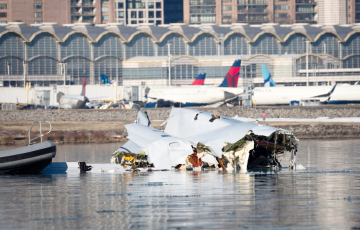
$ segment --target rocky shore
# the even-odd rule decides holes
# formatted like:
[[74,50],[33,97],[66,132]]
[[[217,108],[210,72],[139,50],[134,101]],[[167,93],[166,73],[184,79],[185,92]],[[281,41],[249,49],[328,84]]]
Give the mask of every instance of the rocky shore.
[[[0,145],[13,144],[25,145],[28,141],[28,131],[33,121],[46,120],[52,123],[52,132],[43,139],[51,140],[57,143],[93,143],[122,142],[126,141],[126,137],[124,133],[125,127],[123,125],[134,122],[136,115],[136,111],[130,110],[119,110],[32,110],[0,111]],[[289,107],[265,107],[254,109],[244,109],[236,107],[206,108],[201,108],[201,110],[213,113],[219,113],[224,116],[233,117],[237,115],[241,117],[260,118],[262,113],[267,113],[267,118],[307,118],[328,117],[332,118],[337,117],[360,117],[360,107],[356,106],[345,106],[329,107],[326,106],[322,107],[299,107],[295,108]],[[285,129],[295,133],[299,139],[316,138],[359,138],[360,134],[360,123],[306,123],[294,122],[290,123],[286,122],[266,122],[266,124]],[[152,126],[159,129],[162,121],[168,119],[171,108],[160,108],[158,109],[146,109],[152,122]],[[39,131],[35,126],[30,137],[35,137]],[[47,130],[46,125],[43,125],[43,133]]]

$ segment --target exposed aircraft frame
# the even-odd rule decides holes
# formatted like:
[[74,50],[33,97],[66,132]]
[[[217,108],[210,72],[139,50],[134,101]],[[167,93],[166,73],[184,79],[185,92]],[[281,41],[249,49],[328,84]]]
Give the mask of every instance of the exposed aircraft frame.
[[[295,158],[298,144],[298,139],[291,132],[273,127],[259,124],[244,122],[234,119],[193,109],[173,108],[168,119],[161,125],[167,125],[164,131],[157,130],[149,126],[149,121],[146,114],[140,109],[138,111],[138,117],[135,124],[126,125],[129,141],[117,150],[113,156],[112,162],[127,165],[128,169],[136,169],[137,155],[148,156],[146,158],[148,165],[157,170],[179,168],[188,169],[210,168],[232,171],[232,170],[245,172],[252,169],[261,168],[278,168],[282,167],[278,158],[290,153],[290,159],[289,168],[296,168]],[[192,147],[195,147],[197,152],[193,152]]]

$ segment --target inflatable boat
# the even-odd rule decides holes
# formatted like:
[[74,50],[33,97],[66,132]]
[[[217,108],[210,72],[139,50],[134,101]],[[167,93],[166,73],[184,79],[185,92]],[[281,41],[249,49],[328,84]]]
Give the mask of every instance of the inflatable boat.
[[0,173],[23,174],[31,174],[40,173],[45,167],[51,163],[56,154],[56,146],[53,142],[49,141],[45,141],[37,144],[34,144],[19,148],[4,151],[0,151]]
[[[56,154],[56,145],[51,141],[43,141],[43,136],[51,132],[51,125],[49,121],[44,121],[50,125],[50,129],[47,133],[43,134],[41,130],[42,122],[38,121],[33,123],[29,131],[29,145],[19,148],[2,151],[0,151],[0,174],[8,173],[13,174],[34,174],[39,173],[47,166],[51,163]],[[31,130],[35,123],[40,123],[40,135],[32,139],[30,138]],[[33,143],[31,142],[37,139],[40,139],[40,143]]]

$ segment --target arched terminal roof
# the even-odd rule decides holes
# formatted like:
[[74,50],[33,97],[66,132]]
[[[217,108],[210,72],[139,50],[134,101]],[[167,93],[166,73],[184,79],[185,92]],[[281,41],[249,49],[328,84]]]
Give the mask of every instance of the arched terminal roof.
[[259,25],[251,25],[239,23],[235,23],[230,25],[222,25],[220,26],[213,24],[186,25],[182,23],[177,23],[166,25],[157,26],[153,25],[125,26],[114,23],[95,25],[88,23],[84,23],[66,24],[62,26],[52,23],[46,23],[27,26],[23,23],[9,23],[0,26],[0,36],[8,32],[14,32],[19,34],[27,42],[31,41],[38,33],[47,32],[53,34],[60,42],[64,42],[72,33],[81,33],[88,37],[89,41],[94,42],[98,41],[103,36],[108,33],[112,33],[116,34],[125,42],[129,42],[138,34],[145,33],[152,37],[155,42],[160,42],[172,33],[176,33],[184,37],[187,42],[191,42],[197,39],[198,36],[204,33],[207,33],[214,37],[218,42],[222,39],[226,40],[230,36],[237,33],[243,35],[250,42],[254,42],[262,35],[268,33],[274,35],[280,42],[284,42],[296,33],[302,34],[307,37],[310,41],[315,42],[323,35],[327,33],[331,33],[338,37],[339,41],[345,42],[355,33],[360,33],[360,26],[355,24],[353,25],[317,25],[301,24],[279,25],[275,23],[271,23]]
[[72,32],[74,30],[70,27],[59,26],[57,23],[42,23],[44,24],[40,24],[38,27],[41,31],[37,32],[39,33],[44,32],[49,32],[55,36],[60,40],[62,41],[67,35],[68,34]]
[[22,36],[25,40],[29,41],[32,36],[41,29],[37,28],[39,27],[31,26],[29,26],[22,22],[12,22],[8,24],[5,27],[7,30],[15,32]]

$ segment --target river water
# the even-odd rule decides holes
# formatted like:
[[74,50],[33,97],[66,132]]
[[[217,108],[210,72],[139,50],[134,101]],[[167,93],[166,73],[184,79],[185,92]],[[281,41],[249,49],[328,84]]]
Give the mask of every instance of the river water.
[[[290,173],[288,169],[277,172],[254,172],[246,174],[226,173],[214,171],[197,172],[185,171],[176,172],[172,171],[143,173],[105,174],[97,173],[19,176],[0,175],[0,229],[7,229],[196,229],[291,229],[360,229],[360,147],[359,140],[306,140],[300,142],[297,160],[308,169]],[[58,145],[58,152],[54,161],[83,161],[97,163],[108,163],[112,152],[118,148],[120,144],[90,144],[86,145]],[[282,160],[282,165],[287,165],[288,156]]]

